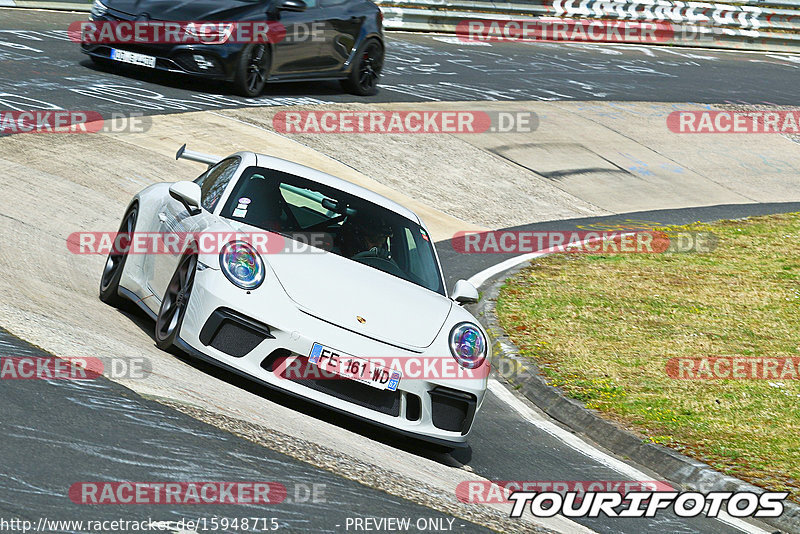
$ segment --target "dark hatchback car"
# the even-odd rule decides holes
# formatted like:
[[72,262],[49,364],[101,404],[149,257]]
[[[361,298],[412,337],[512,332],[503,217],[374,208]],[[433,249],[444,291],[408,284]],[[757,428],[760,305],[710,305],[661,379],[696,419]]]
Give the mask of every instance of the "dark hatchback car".
[[105,44],[82,42],[81,49],[96,63],[106,67],[126,63],[159,70],[230,81],[241,96],[252,97],[259,95],[267,82],[340,80],[346,90],[359,95],[375,94],[384,59],[384,43],[381,10],[369,0],[94,0],[90,19],[94,21],[128,22],[151,21],[233,21],[238,24],[260,22],[280,25],[285,31],[286,37],[275,42],[245,42],[221,39],[219,44],[144,43],[140,42]]

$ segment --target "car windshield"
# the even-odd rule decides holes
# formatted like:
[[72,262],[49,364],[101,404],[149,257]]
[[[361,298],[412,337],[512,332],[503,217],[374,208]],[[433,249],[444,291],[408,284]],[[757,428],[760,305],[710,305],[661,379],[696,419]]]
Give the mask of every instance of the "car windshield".
[[339,190],[281,171],[251,166],[243,173],[221,212],[221,216],[292,238],[302,235],[306,240],[314,232],[314,242],[320,242],[319,235],[323,236],[328,251],[408,281],[444,295],[444,289],[430,236],[420,225],[390,210]]

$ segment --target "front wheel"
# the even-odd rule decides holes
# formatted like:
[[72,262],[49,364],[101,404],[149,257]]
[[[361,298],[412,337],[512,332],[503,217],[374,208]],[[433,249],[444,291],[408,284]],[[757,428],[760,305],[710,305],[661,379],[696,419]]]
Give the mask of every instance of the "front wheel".
[[197,263],[197,254],[191,249],[181,259],[178,266],[169,283],[158,313],[155,329],[155,337],[156,345],[161,349],[166,351],[174,349],[187,310],[195,275]]
[[345,90],[359,96],[369,96],[374,95],[377,91],[378,80],[383,67],[384,59],[384,54],[383,47],[377,39],[370,38],[363,44],[357,52],[353,61],[352,69],[347,79],[342,81],[342,85]]
[[138,206],[134,205],[129,210],[124,217],[113,246],[107,258],[101,278],[100,284],[99,295],[101,301],[112,306],[120,307],[125,303],[126,299],[119,294],[119,285],[123,271],[127,258],[127,250],[119,250],[117,246],[121,246],[122,238],[126,236],[127,243],[130,244],[135,230],[138,213]]
[[236,67],[234,79],[234,86],[238,94],[245,97],[256,97],[260,95],[264,88],[269,75],[270,63],[270,52],[267,44],[261,44],[251,43],[244,48],[239,57]]

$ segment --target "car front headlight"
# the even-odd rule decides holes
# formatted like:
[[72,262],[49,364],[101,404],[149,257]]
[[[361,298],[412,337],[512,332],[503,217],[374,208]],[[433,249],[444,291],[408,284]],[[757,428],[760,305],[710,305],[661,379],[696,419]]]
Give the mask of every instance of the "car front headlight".
[[222,271],[227,278],[235,285],[243,289],[251,290],[260,286],[265,277],[265,270],[263,261],[258,253],[247,243],[240,241],[234,241],[225,245],[220,253],[220,263]]
[[197,24],[191,23],[185,27],[185,34],[202,44],[222,44],[226,43],[232,34],[234,29],[234,23],[211,23]]
[[96,18],[105,15],[108,10],[108,7],[98,0],[94,0],[90,13],[92,18]]
[[482,364],[486,357],[487,351],[487,343],[485,337],[478,327],[471,323],[466,322],[458,324],[451,330],[449,338],[449,344],[452,355],[461,366],[468,369],[473,369],[478,367]]

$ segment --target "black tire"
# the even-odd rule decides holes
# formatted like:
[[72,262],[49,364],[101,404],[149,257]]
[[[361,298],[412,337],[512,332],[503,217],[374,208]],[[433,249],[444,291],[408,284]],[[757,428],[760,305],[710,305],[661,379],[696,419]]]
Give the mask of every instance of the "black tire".
[[341,82],[344,89],[353,94],[361,96],[370,96],[376,94],[378,81],[384,64],[384,52],[382,44],[376,39],[370,38],[365,41],[359,49],[354,57],[352,69],[347,79]]
[[197,254],[192,250],[183,255],[169,283],[160,307],[155,326],[155,337],[156,345],[161,349],[167,351],[176,349],[175,343],[178,338],[188,305],[197,265]]
[[268,44],[263,44],[251,43],[244,48],[240,54],[236,66],[234,80],[234,86],[237,94],[246,97],[256,97],[260,95],[264,88],[269,74],[271,59],[271,54]]
[[[112,249],[107,258],[101,278],[100,282],[99,299],[105,303],[115,307],[121,307],[126,303],[127,299],[119,294],[119,284],[121,277],[127,258],[127,251],[121,253]],[[130,243],[130,235],[135,231],[136,223],[138,216],[138,205],[134,204],[126,213],[123,219],[118,234],[126,234],[129,236],[127,242]],[[115,243],[119,243],[122,239],[118,238]]]

